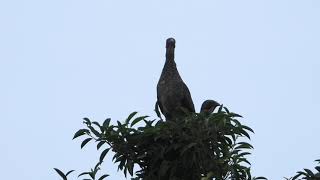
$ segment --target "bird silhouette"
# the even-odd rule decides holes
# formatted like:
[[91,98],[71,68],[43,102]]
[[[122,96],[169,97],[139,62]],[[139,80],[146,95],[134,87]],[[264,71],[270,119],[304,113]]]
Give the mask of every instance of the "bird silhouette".
[[195,112],[195,108],[188,88],[181,78],[177,69],[176,64],[174,60],[175,40],[174,38],[168,38],[166,41],[166,58],[164,66],[159,80],[157,86],[157,103],[162,113],[165,117],[167,121],[177,118],[182,115],[186,113],[182,111]]
[[219,106],[221,105],[217,102],[213,100],[205,100],[202,104],[200,111],[200,113],[203,113],[210,114],[214,111],[217,106]]

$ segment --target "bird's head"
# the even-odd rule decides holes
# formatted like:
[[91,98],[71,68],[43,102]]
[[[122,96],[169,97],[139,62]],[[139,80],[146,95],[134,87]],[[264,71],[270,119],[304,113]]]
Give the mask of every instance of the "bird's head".
[[166,41],[166,56],[167,60],[170,59],[172,59],[173,61],[174,57],[175,41],[175,39],[173,38],[168,38]]
[[173,38],[168,38],[166,41],[166,48],[175,48],[175,39]]
[[200,112],[211,113],[213,112],[216,107],[220,106],[221,105],[217,102],[213,100],[207,100],[205,101],[204,101],[201,107]]

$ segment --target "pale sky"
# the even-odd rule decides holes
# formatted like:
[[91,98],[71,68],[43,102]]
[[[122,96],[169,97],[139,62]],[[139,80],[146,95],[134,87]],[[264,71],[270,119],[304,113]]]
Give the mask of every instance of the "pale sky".
[[[0,134],[2,138],[0,142],[0,179],[25,180],[56,180],[60,177],[53,171],[55,167],[64,171],[76,169],[69,179],[75,179],[76,175],[94,166],[100,157],[93,144],[89,144],[84,149],[80,149],[80,139],[72,141],[73,133],[83,127],[82,118],[86,117],[100,122],[109,117],[114,121],[123,120],[133,111],[138,111],[140,115],[156,116],[153,110],[156,99],[156,86],[165,58],[165,40],[169,37],[176,38],[176,62],[181,75],[190,90],[197,110],[205,99],[214,99],[226,106],[231,110],[244,116],[240,121],[256,130],[251,142],[255,148],[249,158],[252,164],[252,174],[275,180],[291,176],[303,168],[313,168],[316,164],[312,161],[320,158],[320,145],[319,141],[320,123],[319,115],[320,105],[320,33],[320,1],[314,0],[228,0],[224,1],[208,0],[189,1],[177,0],[150,1],[70,0],[2,0],[0,4],[0,109],[1,119]],[[112,176],[108,179],[117,180],[125,179],[121,172],[117,172],[117,166],[113,164],[109,155],[103,167],[104,172]]]

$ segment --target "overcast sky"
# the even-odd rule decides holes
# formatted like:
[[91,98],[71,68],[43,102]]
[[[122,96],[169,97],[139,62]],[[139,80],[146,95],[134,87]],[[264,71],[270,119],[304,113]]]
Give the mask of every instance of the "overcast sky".
[[[316,164],[312,161],[320,158],[320,145],[319,141],[320,123],[319,115],[320,105],[320,22],[320,0],[286,0],[200,1],[170,0],[154,1],[92,0],[12,0],[0,2],[0,112],[1,116],[0,137],[0,179],[27,180],[56,180],[60,178],[53,170],[54,166],[64,171],[72,169],[78,170],[69,177],[75,179],[76,175],[95,165],[99,156],[95,149],[95,145],[90,144],[81,151],[80,146],[80,139],[72,141],[73,133],[83,127],[82,118],[86,117],[101,122],[109,116],[113,121],[122,120],[131,112],[138,111],[140,115],[150,115],[155,118],[153,110],[156,99],[156,86],[165,58],[165,40],[169,37],[176,38],[176,62],[181,75],[190,90],[197,110],[205,99],[214,99],[228,107],[232,111],[244,115],[242,122],[256,130],[251,142],[255,148],[250,158],[254,175],[267,177],[272,180],[288,177],[303,168],[313,168]],[[111,162],[109,157],[102,169],[111,175],[110,179],[122,180],[124,177]]]

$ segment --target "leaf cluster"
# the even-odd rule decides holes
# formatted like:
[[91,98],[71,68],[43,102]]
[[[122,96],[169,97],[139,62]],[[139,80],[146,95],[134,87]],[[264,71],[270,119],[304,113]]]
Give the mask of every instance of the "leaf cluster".
[[[137,112],[131,113],[124,122],[117,121],[116,125],[110,124],[111,119],[107,119],[101,124],[84,117],[84,123],[87,127],[79,130],[75,133],[74,138],[82,137],[86,137],[81,144],[81,149],[90,142],[95,141],[98,151],[103,145],[107,145],[101,153],[98,164],[95,168],[88,172],[82,173],[78,176],[89,175],[91,179],[95,179],[95,174],[99,170],[98,166],[102,163],[109,150],[114,151],[113,161],[125,175],[129,173],[133,180],[141,179],[146,180],[183,180],[240,179],[267,179],[263,177],[251,177],[250,168],[250,163],[246,157],[253,145],[238,139],[250,139],[249,133],[254,131],[250,128],[240,123],[237,119],[242,116],[231,112],[225,107],[221,106],[217,112],[209,114],[199,113],[195,113],[184,116],[173,121],[151,120],[147,120],[148,116],[136,116]],[[143,124],[142,126],[136,127],[137,124]]]
[[[315,168],[317,172],[314,172],[309,169],[306,169],[306,168],[302,171],[298,171],[295,176],[294,176],[290,178],[285,178],[288,180],[296,180],[300,179],[313,180],[320,180],[320,166],[316,166]],[[320,159],[316,159],[318,160],[314,160],[319,164],[320,164]]]

